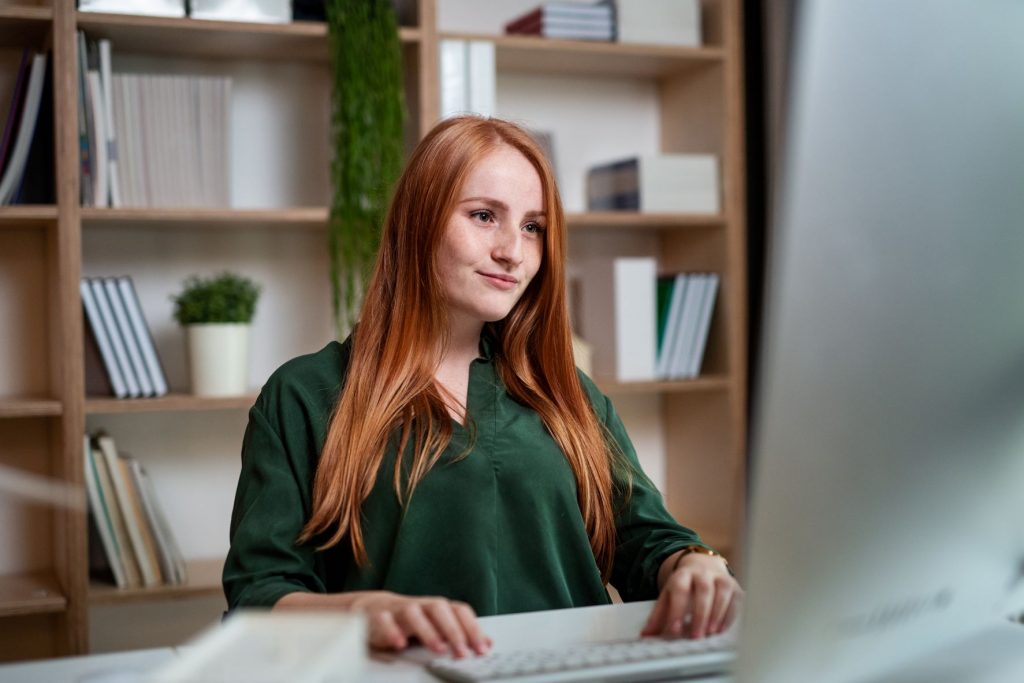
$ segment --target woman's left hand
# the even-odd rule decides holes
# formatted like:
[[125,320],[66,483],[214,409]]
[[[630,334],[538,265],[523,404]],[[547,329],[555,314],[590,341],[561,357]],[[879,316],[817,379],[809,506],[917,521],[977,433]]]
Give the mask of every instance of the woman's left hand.
[[725,561],[720,557],[690,552],[680,559],[674,554],[665,560],[668,574],[661,584],[659,597],[640,636],[689,637],[695,639],[724,632],[735,621],[744,593],[736,580],[730,575]]

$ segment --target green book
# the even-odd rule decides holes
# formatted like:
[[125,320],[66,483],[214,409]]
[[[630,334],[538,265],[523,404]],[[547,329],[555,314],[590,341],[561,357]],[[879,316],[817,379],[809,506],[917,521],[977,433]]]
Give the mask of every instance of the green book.
[[676,278],[674,275],[658,277],[656,293],[657,313],[657,348],[658,358],[661,355],[672,296]]

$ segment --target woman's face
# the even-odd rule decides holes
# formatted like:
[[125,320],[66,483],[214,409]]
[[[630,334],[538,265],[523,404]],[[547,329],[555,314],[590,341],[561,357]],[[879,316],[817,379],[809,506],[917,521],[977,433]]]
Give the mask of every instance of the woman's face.
[[438,254],[438,265],[449,303],[453,324],[494,322],[506,317],[538,271],[543,257],[546,222],[540,177],[525,156],[511,146],[502,145],[481,159],[470,171],[448,222]]

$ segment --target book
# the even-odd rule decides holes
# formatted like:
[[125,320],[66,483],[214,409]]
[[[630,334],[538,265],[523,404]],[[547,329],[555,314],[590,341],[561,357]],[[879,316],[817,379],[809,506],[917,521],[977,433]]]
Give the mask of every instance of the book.
[[115,320],[113,312],[101,279],[87,278],[87,283],[91,288],[94,301],[111,347],[126,388],[128,398],[138,398],[141,394],[141,390],[130,363],[124,341],[121,336]]
[[55,144],[53,72],[52,61],[48,61],[44,68],[44,81],[42,93],[36,116],[36,121],[24,167],[12,200],[12,204],[50,205],[56,203],[56,193]]
[[[84,438],[83,457],[84,473],[90,516],[94,521],[97,536],[116,585],[121,589],[129,586],[124,567],[121,561],[121,552],[118,546],[108,505],[99,482],[99,476],[93,456],[89,435],[85,434]],[[92,539],[90,539],[90,556],[93,552]],[[99,567],[98,561],[95,566]]]
[[82,206],[94,206],[93,189],[93,172],[92,167],[94,163],[92,148],[95,144],[92,138],[93,134],[92,115],[88,99],[88,86],[86,76],[88,65],[86,37],[83,31],[77,31],[78,71],[78,125],[81,162],[80,199]]
[[78,10],[84,12],[117,13],[184,18],[186,14],[185,0],[78,0]]
[[0,179],[0,204],[10,204],[21,181],[35,129],[40,105],[43,95],[47,63],[47,54],[36,54],[33,59],[20,122],[11,154],[3,170],[2,179]]
[[113,111],[111,52],[111,44],[109,40],[103,39],[98,42],[99,58],[99,73],[102,97],[105,139],[100,144],[106,145],[107,169],[107,175],[109,191],[109,205],[113,207],[119,207],[123,206],[120,188],[118,150],[117,136],[115,130],[115,119]]
[[707,285],[703,296],[696,326],[695,341],[687,365],[685,376],[689,378],[695,378],[699,376],[706,347],[720,279],[719,275],[712,273],[707,276]]
[[511,35],[535,35],[552,39],[610,41],[614,40],[614,28],[612,24],[592,26],[558,22],[540,22],[532,24],[526,24],[513,31],[507,31]]
[[598,258],[587,264],[583,274],[583,293],[581,299],[581,336],[593,343],[593,368],[597,376],[623,382],[654,380],[656,376],[656,260],[648,257],[621,257],[612,259]]
[[601,4],[588,4],[557,2],[548,2],[514,18],[505,24],[505,33],[513,33],[518,31],[521,26],[555,20],[588,22],[611,22],[613,18],[613,7]]
[[112,529],[119,555],[119,561],[124,571],[127,587],[138,587],[143,584],[141,570],[130,539],[124,512],[116,492],[112,471],[98,444],[94,437],[90,442],[90,447],[89,451],[93,462],[104,501],[105,507],[110,519]]
[[702,274],[690,275],[683,302],[677,335],[671,357],[668,363],[668,379],[682,379],[687,378],[687,366],[695,341],[697,324],[701,302],[707,285],[707,276]]
[[137,513],[140,509],[134,499],[134,488],[131,480],[122,466],[112,437],[104,433],[99,433],[96,438],[96,443],[107,467],[113,487],[116,500],[123,517],[129,544],[140,571],[143,586],[152,587],[161,584],[158,568],[153,566],[142,527],[144,522]]
[[663,154],[633,157],[589,168],[587,176],[587,190],[588,208],[593,211],[614,210],[627,210],[656,213],[719,213],[721,209],[717,156],[705,154]]
[[441,117],[444,118],[468,112],[468,75],[467,62],[468,58],[466,40],[440,40],[440,78]]
[[702,41],[700,0],[602,0],[609,6],[614,6],[617,31],[618,42],[693,47],[700,46]]
[[0,145],[0,170],[5,167],[9,158],[15,134],[18,128],[22,112],[22,104],[28,84],[28,78],[31,68],[32,52],[26,47],[23,51],[10,104]]
[[151,479],[140,461],[135,458],[127,458],[146,517],[146,520],[155,539],[162,573],[166,582],[176,585],[184,585],[187,581],[186,563],[168,523],[162,507],[159,502]]
[[106,118],[103,108],[103,95],[99,72],[95,70],[89,70],[86,74],[86,98],[90,113],[92,125],[90,137],[90,148],[94,162],[92,166],[93,175],[93,206],[100,207],[109,207],[109,199],[108,174],[109,172],[106,139]]
[[[80,292],[87,328],[92,334],[88,336],[95,343],[95,348],[98,352],[112,393],[118,398],[128,398],[128,390],[104,323],[90,283],[86,277],[80,281]],[[88,387],[90,378],[89,367],[87,362],[86,373],[86,382]]]
[[129,463],[130,456],[126,454],[118,454],[117,465],[120,469],[121,477],[124,481],[130,507],[130,515],[132,520],[137,523],[139,536],[142,542],[142,552],[145,559],[145,566],[152,572],[154,585],[160,585],[170,582],[163,573],[155,539],[148,522],[139,491]]
[[152,382],[155,396],[165,396],[169,390],[164,371],[158,355],[136,291],[133,283],[130,277],[123,276],[117,279],[117,283],[135,338],[138,343],[147,372]]
[[496,107],[496,61],[495,44],[491,41],[468,41],[468,97],[469,111],[484,116],[494,116]]
[[111,278],[102,278],[102,283],[112,310],[117,329],[124,344],[132,371],[139,384],[141,397],[150,397],[154,395],[155,391],[142,355],[141,347],[137,340],[133,326],[130,321],[125,303],[122,298],[120,290],[115,279]]
[[670,364],[678,336],[685,294],[689,279],[685,273],[663,278],[672,284],[668,298],[664,328],[659,337],[660,341],[657,359],[656,375],[660,378],[669,378]]
[[195,19],[268,23],[288,23],[292,21],[292,13],[291,0],[190,0],[190,16]]

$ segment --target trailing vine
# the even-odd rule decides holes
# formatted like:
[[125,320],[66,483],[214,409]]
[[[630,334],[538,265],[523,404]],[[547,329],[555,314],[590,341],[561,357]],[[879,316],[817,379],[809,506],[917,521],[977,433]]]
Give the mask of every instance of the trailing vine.
[[405,106],[402,69],[402,54],[395,14],[390,0],[327,0],[326,7],[332,83],[331,130],[334,146],[334,157],[331,164],[332,200],[328,229],[331,272],[332,300],[339,339],[344,337],[356,322],[364,291],[379,247],[382,223],[391,189],[400,172],[403,159]]

